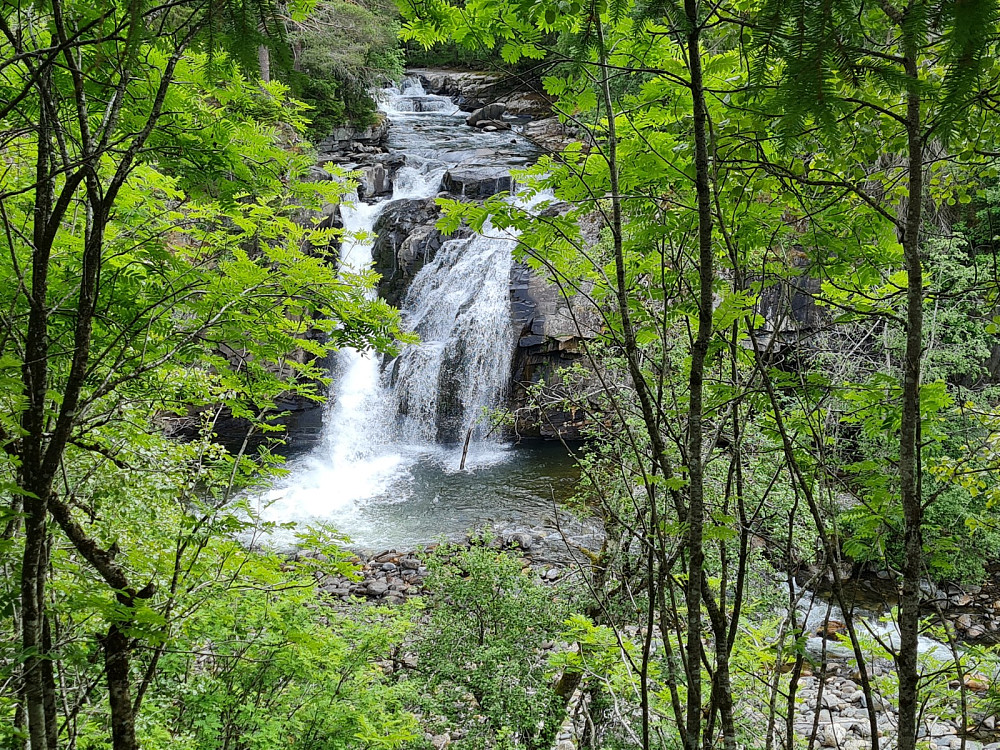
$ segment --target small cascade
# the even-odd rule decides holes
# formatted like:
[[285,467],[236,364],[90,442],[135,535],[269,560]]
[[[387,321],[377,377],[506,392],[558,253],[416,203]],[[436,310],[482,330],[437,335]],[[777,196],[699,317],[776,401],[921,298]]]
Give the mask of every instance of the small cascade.
[[387,381],[395,400],[398,435],[407,442],[452,443],[463,441],[469,429],[479,443],[491,434],[486,412],[500,405],[509,377],[514,340],[510,322],[509,284],[514,238],[479,236],[446,242],[432,261],[422,269],[412,283],[404,305],[406,324],[420,336],[421,344],[407,348],[391,365]]
[[459,108],[447,97],[427,94],[419,78],[412,76],[406,76],[398,88],[394,87],[384,91],[381,100],[381,109],[388,114],[427,113],[454,114],[459,113]]

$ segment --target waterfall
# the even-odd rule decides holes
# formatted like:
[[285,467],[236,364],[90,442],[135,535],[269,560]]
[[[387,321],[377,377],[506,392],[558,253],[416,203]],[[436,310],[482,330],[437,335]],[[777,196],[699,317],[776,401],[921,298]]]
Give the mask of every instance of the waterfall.
[[448,241],[414,279],[404,303],[405,321],[420,337],[421,344],[407,348],[392,364],[387,378],[394,397],[398,433],[404,440],[416,442],[461,442],[470,428],[479,442],[490,433],[485,412],[500,405],[510,373],[510,361],[514,344],[509,311],[509,280],[514,239],[477,236],[470,239]]
[[[420,486],[431,464],[446,475],[458,473],[465,436],[473,431],[465,473],[493,466],[510,455],[488,423],[487,413],[502,404],[515,343],[510,318],[509,280],[516,237],[485,226],[481,235],[445,241],[412,281],[401,308],[404,326],[419,335],[419,343],[405,346],[397,357],[385,363],[377,353],[344,349],[334,354],[332,385],[320,444],[308,455],[294,461],[285,480],[256,497],[258,512],[266,519],[281,521],[329,520],[355,537],[387,536],[373,531],[370,504],[395,504],[415,498],[418,503],[437,503],[437,497]],[[516,167],[530,158],[530,147],[506,134],[476,132],[464,125],[464,114],[446,97],[427,95],[417,78],[409,78],[382,96],[379,107],[390,117],[390,147],[407,158],[394,177],[392,199],[371,205],[356,200],[342,207],[345,237],[341,253],[341,273],[347,277],[371,267],[375,222],[388,204],[401,199],[430,198],[437,194],[446,170],[466,161]]]

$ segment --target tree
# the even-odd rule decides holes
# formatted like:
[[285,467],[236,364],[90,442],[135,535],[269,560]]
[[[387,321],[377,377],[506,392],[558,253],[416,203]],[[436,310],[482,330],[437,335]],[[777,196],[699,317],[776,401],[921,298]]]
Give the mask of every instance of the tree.
[[[776,100],[782,108],[781,131],[788,138],[814,125],[832,137],[827,143],[837,149],[836,134],[844,123],[856,123],[859,112],[888,143],[897,144],[903,164],[861,169],[865,182],[846,179],[823,166],[802,176],[803,183],[851,190],[875,209],[898,233],[905,270],[905,321],[906,341],[901,378],[898,463],[901,505],[904,519],[904,560],[899,619],[901,642],[896,658],[900,687],[900,749],[909,750],[916,744],[919,676],[917,645],[919,630],[920,582],[925,566],[923,535],[925,498],[922,487],[923,446],[921,392],[932,384],[921,384],[925,300],[922,241],[926,233],[924,208],[927,197],[936,194],[925,183],[925,173],[934,169],[939,175],[942,162],[973,151],[983,132],[966,128],[982,126],[981,104],[994,95],[998,82],[992,60],[998,32],[998,8],[994,2],[935,3],[916,0],[899,6],[891,2],[859,7],[856,3],[805,3],[790,15],[780,3],[763,3],[755,19],[758,81],[775,81]],[[901,172],[905,187],[896,187],[896,172]],[[882,195],[871,196],[873,183]],[[781,63],[768,69],[772,59]]]
[[[115,748],[136,747],[129,664],[130,630],[136,609],[156,592],[135,579],[79,520],[67,478],[74,472],[67,464],[75,449],[113,456],[114,449],[100,443],[99,428],[125,417],[125,405],[144,404],[143,419],[150,420],[159,406],[187,401],[223,401],[240,414],[260,419],[274,395],[290,388],[316,399],[317,366],[295,359],[296,348],[317,356],[345,340],[389,346],[397,329],[389,309],[338,278],[319,249],[332,243],[332,233],[294,224],[292,212],[335,202],[339,189],[335,182],[306,182],[309,156],[280,142],[304,124],[279,83],[256,91],[213,45],[239,26],[244,13],[267,14],[270,6],[242,5],[232,19],[200,1],[155,5],[133,2],[98,7],[59,0],[39,5],[6,4],[2,11],[4,149],[9,155],[1,195],[7,335],[2,342],[5,372],[20,368],[20,394],[3,394],[17,416],[0,435],[16,479],[7,536],[15,534],[23,516],[20,611],[25,719],[32,750],[57,746],[51,629],[45,615],[45,585],[53,541],[48,524],[50,518],[114,593],[119,611],[102,638]],[[202,370],[204,378],[189,377],[164,399],[163,380],[187,367]],[[314,338],[318,330],[330,337],[325,343]]]

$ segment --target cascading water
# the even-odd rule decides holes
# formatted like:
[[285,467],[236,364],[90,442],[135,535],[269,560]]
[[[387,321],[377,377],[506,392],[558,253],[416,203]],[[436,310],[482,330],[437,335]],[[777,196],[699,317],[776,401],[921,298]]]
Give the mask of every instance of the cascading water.
[[421,345],[408,348],[393,363],[389,373],[396,409],[400,437],[407,442],[452,443],[463,440],[469,429],[480,444],[490,433],[486,420],[486,411],[499,405],[509,376],[513,338],[510,322],[508,290],[513,240],[478,236],[469,239],[446,241],[431,263],[424,267],[414,280],[404,304],[407,324],[420,335]]
[[[501,404],[514,346],[510,320],[509,281],[515,238],[510,235],[495,236],[487,226],[482,235],[446,241],[413,280],[402,307],[405,325],[419,335],[420,343],[406,347],[395,360],[384,364],[376,354],[348,349],[338,352],[333,367],[333,387],[321,442],[313,452],[290,463],[287,480],[256,497],[257,512],[267,521],[329,522],[362,545],[415,544],[460,531],[486,520],[527,514],[536,516],[551,507],[551,478],[542,467],[559,464],[557,481],[569,482],[571,473],[552,451],[530,456],[533,471],[526,471],[527,455],[505,448],[489,425],[486,412]],[[389,201],[436,196],[446,169],[460,162],[516,167],[532,160],[533,148],[506,133],[482,133],[463,126],[464,116],[447,97],[427,95],[417,79],[406,79],[398,89],[388,89],[381,105],[391,122],[389,149],[405,154],[406,162],[396,175],[392,200],[371,205],[357,201],[341,210],[347,238],[341,252],[341,273],[350,274],[369,268],[372,261],[372,228]],[[465,472],[458,471],[465,439],[472,431]],[[468,479],[474,470],[475,486]]]

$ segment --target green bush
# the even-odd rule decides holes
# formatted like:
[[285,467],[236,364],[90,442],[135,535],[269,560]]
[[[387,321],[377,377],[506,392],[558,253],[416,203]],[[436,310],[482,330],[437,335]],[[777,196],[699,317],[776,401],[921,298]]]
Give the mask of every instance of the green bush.
[[429,622],[418,636],[418,652],[430,702],[423,710],[448,717],[450,725],[473,727],[457,745],[464,748],[495,747],[547,748],[561,719],[562,705],[553,691],[541,645],[558,637],[566,612],[565,603],[530,572],[523,572],[520,559],[485,545],[463,550],[443,547],[430,559],[428,585],[430,592]]

